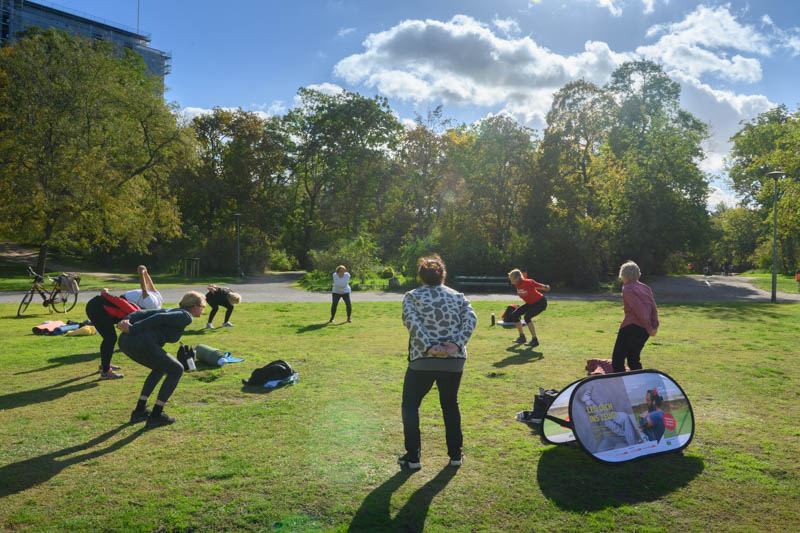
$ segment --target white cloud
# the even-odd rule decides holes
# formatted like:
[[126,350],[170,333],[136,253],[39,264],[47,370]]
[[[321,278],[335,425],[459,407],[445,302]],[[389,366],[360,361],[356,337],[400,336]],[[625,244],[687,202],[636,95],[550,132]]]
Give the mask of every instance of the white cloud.
[[741,24],[730,12],[730,5],[711,7],[700,5],[681,22],[655,25],[647,30],[647,37],[661,36],[653,45],[638,47],[636,51],[644,57],[681,71],[698,78],[705,74],[713,74],[719,77],[738,82],[756,82],[762,78],[761,64],[758,59],[737,54],[728,59],[728,50],[734,50],[745,53],[769,56],[771,52],[768,36],[764,35],[751,26]]
[[611,15],[615,17],[620,17],[622,14],[622,8],[617,5],[622,3],[618,0],[591,0],[599,7],[608,9]]
[[739,201],[735,195],[727,189],[714,186],[709,188],[709,196],[707,200],[707,206],[710,212],[713,210],[721,203],[730,208],[736,207],[739,203]]
[[512,18],[500,19],[496,15],[492,22],[499,29],[508,37],[520,34],[520,27],[518,23]]
[[569,81],[580,78],[603,84],[618,65],[634,56],[612,52],[606,43],[587,41],[583,52],[568,56],[559,55],[539,45],[529,37],[514,38],[497,36],[489,26],[465,15],[456,15],[450,21],[424,20],[407,20],[386,31],[369,35],[364,42],[364,52],[344,58],[334,66],[334,74],[348,83],[377,89],[387,97],[416,102],[429,101],[486,106],[505,106],[506,110],[540,126],[550,105],[552,94]]
[[184,121],[189,122],[198,116],[207,115],[213,113],[213,109],[200,108],[196,107],[187,107],[180,110],[179,115]]
[[353,27],[350,28],[340,28],[336,34],[340,37],[344,37],[353,32],[357,29]]

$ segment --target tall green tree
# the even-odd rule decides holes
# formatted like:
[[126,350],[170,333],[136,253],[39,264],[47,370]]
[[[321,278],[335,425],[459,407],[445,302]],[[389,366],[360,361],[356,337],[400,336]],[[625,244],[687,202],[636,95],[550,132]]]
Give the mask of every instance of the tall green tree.
[[140,55],[126,49],[115,50],[110,43],[71,36],[64,32],[32,30],[12,45],[0,48],[0,201],[0,227],[6,236],[40,246],[37,269],[43,272],[49,247],[67,244],[108,248],[123,243],[129,248],[143,253],[156,238],[176,236],[180,231],[179,214],[168,180],[170,172],[186,157],[190,138],[178,123],[173,108],[164,100],[162,79],[150,76]]

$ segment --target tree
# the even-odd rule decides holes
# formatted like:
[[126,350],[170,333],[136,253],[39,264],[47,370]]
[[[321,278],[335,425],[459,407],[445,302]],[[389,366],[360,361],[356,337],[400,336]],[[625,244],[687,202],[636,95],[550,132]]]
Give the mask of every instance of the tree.
[[0,48],[0,192],[3,198],[0,208],[1,230],[16,240],[34,243],[40,247],[37,271],[44,271],[48,248],[68,242],[81,246],[93,245],[107,248],[123,242],[131,249],[142,252],[157,238],[179,235],[179,215],[168,181],[170,171],[186,157],[190,139],[178,124],[173,108],[164,101],[162,80],[149,76],[141,56],[129,50],[116,51],[108,42],[73,37],[62,31],[31,30],[14,45]]

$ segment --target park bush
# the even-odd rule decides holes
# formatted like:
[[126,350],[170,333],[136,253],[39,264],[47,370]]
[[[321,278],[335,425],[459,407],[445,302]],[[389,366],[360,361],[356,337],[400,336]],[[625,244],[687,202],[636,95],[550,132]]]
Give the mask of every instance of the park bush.
[[385,266],[387,267],[384,267],[380,275],[381,279],[390,279],[394,277],[395,275],[394,269],[390,266]]

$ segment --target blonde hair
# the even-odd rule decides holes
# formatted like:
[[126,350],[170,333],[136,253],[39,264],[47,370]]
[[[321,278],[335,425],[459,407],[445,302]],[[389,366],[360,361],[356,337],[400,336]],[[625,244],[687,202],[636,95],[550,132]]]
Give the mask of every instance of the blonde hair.
[[641,275],[641,271],[639,267],[634,261],[628,261],[621,265],[619,272],[619,278],[630,281],[637,281]]
[[347,272],[347,270],[346,266],[342,265],[338,265],[340,266],[337,266],[335,271],[338,272],[341,270]]
[[187,291],[181,299],[179,303],[179,307],[186,309],[190,308],[194,306],[205,306],[206,303],[205,298],[202,294],[196,291]]
[[508,276],[511,281],[524,279],[524,277],[522,273],[519,269],[514,269],[508,273]]
[[236,305],[240,303],[241,301],[241,296],[239,293],[233,292],[229,292],[227,296],[228,302],[232,305]]

